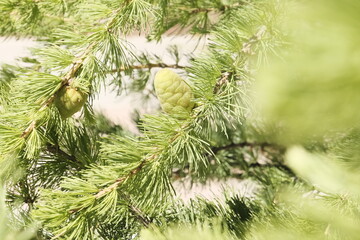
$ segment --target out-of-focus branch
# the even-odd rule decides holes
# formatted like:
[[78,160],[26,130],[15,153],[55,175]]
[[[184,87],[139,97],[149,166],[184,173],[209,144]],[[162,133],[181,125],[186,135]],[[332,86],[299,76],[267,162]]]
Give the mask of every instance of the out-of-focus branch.
[[187,66],[184,66],[176,64],[155,63],[154,63],[148,63],[150,64],[139,65],[135,65],[126,67],[122,67],[114,69],[113,69],[110,71],[111,73],[124,71],[134,69],[134,70],[139,69],[143,69],[160,68],[167,68],[182,69],[186,67]]

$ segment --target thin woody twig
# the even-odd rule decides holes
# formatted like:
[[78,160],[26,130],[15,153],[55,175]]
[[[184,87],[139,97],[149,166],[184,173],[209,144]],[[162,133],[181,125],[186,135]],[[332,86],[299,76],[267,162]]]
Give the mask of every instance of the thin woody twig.
[[227,83],[229,78],[231,77],[232,73],[226,72],[224,73],[223,73],[221,77],[217,82],[215,86],[213,91],[215,94],[219,93],[220,88]]
[[21,138],[25,138],[30,134],[33,129],[34,128],[35,128],[36,121],[32,121],[25,131],[22,133]]
[[130,210],[141,223],[146,227],[148,227],[150,224],[151,223],[148,217],[146,217],[144,213],[138,208],[131,203],[132,202],[129,196],[127,196],[123,191],[121,194],[123,198],[127,201],[128,205],[128,206]]
[[243,2],[239,2],[241,3],[236,3],[232,5],[223,5],[222,7],[218,8],[196,8],[182,7],[178,7],[177,9],[188,12],[192,14],[194,14],[202,12],[223,12],[229,9],[231,9],[236,8],[241,6],[245,3]]
[[[276,150],[281,153],[285,153],[285,147],[283,146],[272,143],[262,142],[264,143],[257,143],[243,142],[241,143],[234,143],[227,145],[219,147],[213,147],[212,150],[214,154],[215,154],[222,150],[228,150],[234,148],[242,148],[246,147],[255,148],[259,147],[262,151],[266,148],[270,148]],[[280,161],[270,163],[266,164],[261,164],[257,162],[256,163],[252,163],[248,166],[251,167],[275,167],[280,169],[286,172],[291,175],[296,176],[290,168]]]
[[268,168],[277,168],[287,173],[292,176],[296,177],[296,174],[287,166],[286,165],[279,162],[266,164],[261,164],[257,162],[256,163],[252,163],[248,166],[252,168],[258,167],[261,168],[267,167]]
[[266,32],[267,29],[265,25],[262,25],[259,29],[248,41],[243,44],[243,48],[242,48],[241,52],[252,55],[254,53],[251,50],[252,45],[257,42],[263,37]]
[[61,149],[60,148],[59,146],[48,144],[46,149],[47,151],[52,153],[54,154],[58,154],[73,162],[77,162],[77,161],[76,157],[67,153]]
[[[266,26],[262,25],[259,29],[254,35],[249,38],[247,42],[243,43],[243,48],[242,46],[241,52],[247,54],[251,55],[254,53],[251,51],[251,47],[256,43],[261,40],[261,39],[265,34],[267,29]],[[233,73],[231,72],[223,72],[219,80],[217,82],[214,88],[214,93],[218,93],[220,90],[221,86],[225,85],[229,80],[231,77]]]
[[112,71],[110,72],[119,72],[128,70],[133,69],[143,69],[160,68],[167,68],[182,69],[186,67],[187,66],[182,66],[177,64],[173,64],[157,63],[150,63],[148,64],[140,65],[136,65],[127,67],[123,67],[110,70]]
[[234,143],[227,145],[219,147],[213,147],[212,150],[215,154],[220,151],[223,150],[227,150],[232,148],[236,148],[251,147],[251,148],[258,147],[263,148],[270,147],[275,148],[281,150],[283,149],[283,147],[272,143],[265,143],[267,142],[261,143],[257,143],[244,142],[240,143]]

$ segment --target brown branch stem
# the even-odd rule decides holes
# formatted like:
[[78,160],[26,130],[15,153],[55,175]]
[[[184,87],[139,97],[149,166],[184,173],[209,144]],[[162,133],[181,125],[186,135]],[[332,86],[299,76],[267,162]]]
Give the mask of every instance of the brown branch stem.
[[[256,43],[261,40],[261,39],[264,35],[267,29],[266,26],[262,25],[254,35],[249,38],[247,42],[243,43],[243,46],[241,50],[241,53],[252,55],[254,53],[251,51],[251,47]],[[217,82],[215,86],[213,91],[215,94],[219,93],[220,90],[222,86],[227,84],[231,78],[233,74],[233,72],[223,72],[220,78]]]
[[96,199],[98,199],[115,189],[122,183],[140,171],[143,167],[147,161],[147,159],[144,159],[136,168],[132,170],[125,176],[119,178],[115,180],[115,182],[109,186],[99,191],[95,196]]
[[265,164],[261,164],[257,162],[256,163],[252,163],[248,166],[252,168],[259,167],[259,168],[264,167],[269,167],[267,168],[273,167],[281,170],[296,178],[296,174],[293,172],[291,168],[290,168],[286,165],[280,162]]
[[194,14],[202,12],[223,12],[229,9],[236,8],[241,6],[244,5],[244,2],[240,2],[232,5],[224,5],[219,8],[211,7],[213,8],[200,8],[202,7],[196,8],[183,7],[179,7],[176,9],[188,12],[192,14]]
[[77,161],[76,157],[67,153],[61,149],[60,148],[59,146],[55,145],[48,144],[46,150],[51,153],[60,155],[69,160],[72,162],[77,162]]
[[[255,148],[260,148],[262,152],[263,151],[267,148],[271,149],[276,150],[280,153],[284,153],[286,149],[285,147],[277,144],[265,142],[261,143],[241,142],[243,143],[234,143],[227,145],[219,147],[213,147],[212,150],[214,154],[218,153],[219,151],[232,149],[233,148],[243,148],[248,147],[252,149]],[[260,162],[252,163],[248,166],[250,167],[275,167],[284,171],[293,176],[295,176],[294,172],[287,166],[281,161],[275,161],[275,162],[264,164],[258,163]]]
[[252,45],[255,43],[256,43],[261,40],[261,39],[265,34],[267,30],[266,26],[264,25],[262,25],[256,33],[248,39],[248,41],[243,44],[243,49],[242,47],[241,52],[252,55],[253,54],[251,50]]
[[226,150],[234,148],[241,148],[248,147],[252,148],[259,147],[262,149],[268,147],[276,149],[282,150],[285,148],[281,146],[276,144],[270,143],[265,143],[267,142],[261,143],[255,143],[247,142],[243,142],[241,143],[232,143],[228,145],[217,147],[213,147],[212,150],[214,154],[222,150]]
[[112,74],[114,72],[119,72],[128,70],[133,69],[143,69],[160,68],[168,68],[181,69],[186,68],[186,66],[182,66],[177,64],[173,64],[157,63],[151,63],[147,64],[141,65],[136,65],[125,67],[118,68],[114,69],[111,70]]
[[132,202],[129,196],[126,194],[122,192],[121,194],[123,198],[127,201],[128,205],[128,206],[130,210],[135,216],[144,226],[144,227],[148,227],[150,224],[151,223],[148,217],[146,217],[144,213],[138,208],[131,203]]

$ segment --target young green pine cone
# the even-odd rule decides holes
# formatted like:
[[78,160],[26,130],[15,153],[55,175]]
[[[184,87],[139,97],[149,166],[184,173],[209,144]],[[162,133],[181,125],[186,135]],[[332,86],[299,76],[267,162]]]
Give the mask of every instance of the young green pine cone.
[[77,89],[70,86],[65,86],[67,87],[62,87],[56,96],[54,102],[63,120],[69,117],[70,117],[75,113],[79,111],[83,106],[87,98],[87,94],[77,90]]
[[186,118],[192,110],[195,104],[192,102],[193,96],[191,89],[183,79],[176,73],[169,69],[163,69],[158,71],[155,77],[154,84],[156,93],[160,102],[162,109],[166,112],[176,117],[181,118]]

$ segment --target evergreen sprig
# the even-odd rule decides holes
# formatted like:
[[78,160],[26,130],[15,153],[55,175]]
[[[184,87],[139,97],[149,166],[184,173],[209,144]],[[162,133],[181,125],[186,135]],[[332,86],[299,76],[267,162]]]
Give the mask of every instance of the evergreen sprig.
[[[207,59],[197,59],[189,70],[194,89],[194,93],[198,96],[196,100],[198,105],[189,119],[181,121],[165,114],[143,117],[142,122],[143,135],[137,139],[121,138],[117,140],[112,136],[110,144],[103,144],[103,157],[106,165],[94,166],[80,173],[81,178],[67,178],[61,186],[61,190],[54,192],[46,190],[42,194],[33,216],[54,232],[55,238],[65,235],[71,238],[82,236],[96,236],[99,231],[93,221],[114,224],[121,215],[123,219],[142,219],[138,222],[148,225],[152,216],[161,214],[170,199],[172,189],[170,178],[172,166],[177,165],[189,165],[192,173],[200,176],[205,173],[209,163],[209,156],[215,157],[210,144],[212,131],[226,133],[228,128],[234,123],[245,118],[245,111],[248,107],[242,100],[246,95],[247,90],[243,88],[246,83],[246,77],[238,75],[237,69],[243,69],[246,61],[237,62],[233,59],[230,65],[237,63],[236,69],[225,67],[219,53],[228,58],[229,52],[220,53],[214,43]],[[265,31],[261,24],[253,33],[243,40],[242,48],[237,54],[246,56],[250,55],[242,49],[252,49],[263,36]],[[209,74],[209,69],[203,67],[210,62],[217,68],[216,73],[210,72],[214,80],[203,80],[202,74]],[[219,122],[215,119],[224,119],[224,122]],[[259,9],[258,15],[264,12]],[[214,129],[215,124],[220,127]],[[115,211],[121,211],[120,215]],[[84,200],[79,201],[79,197]]]

